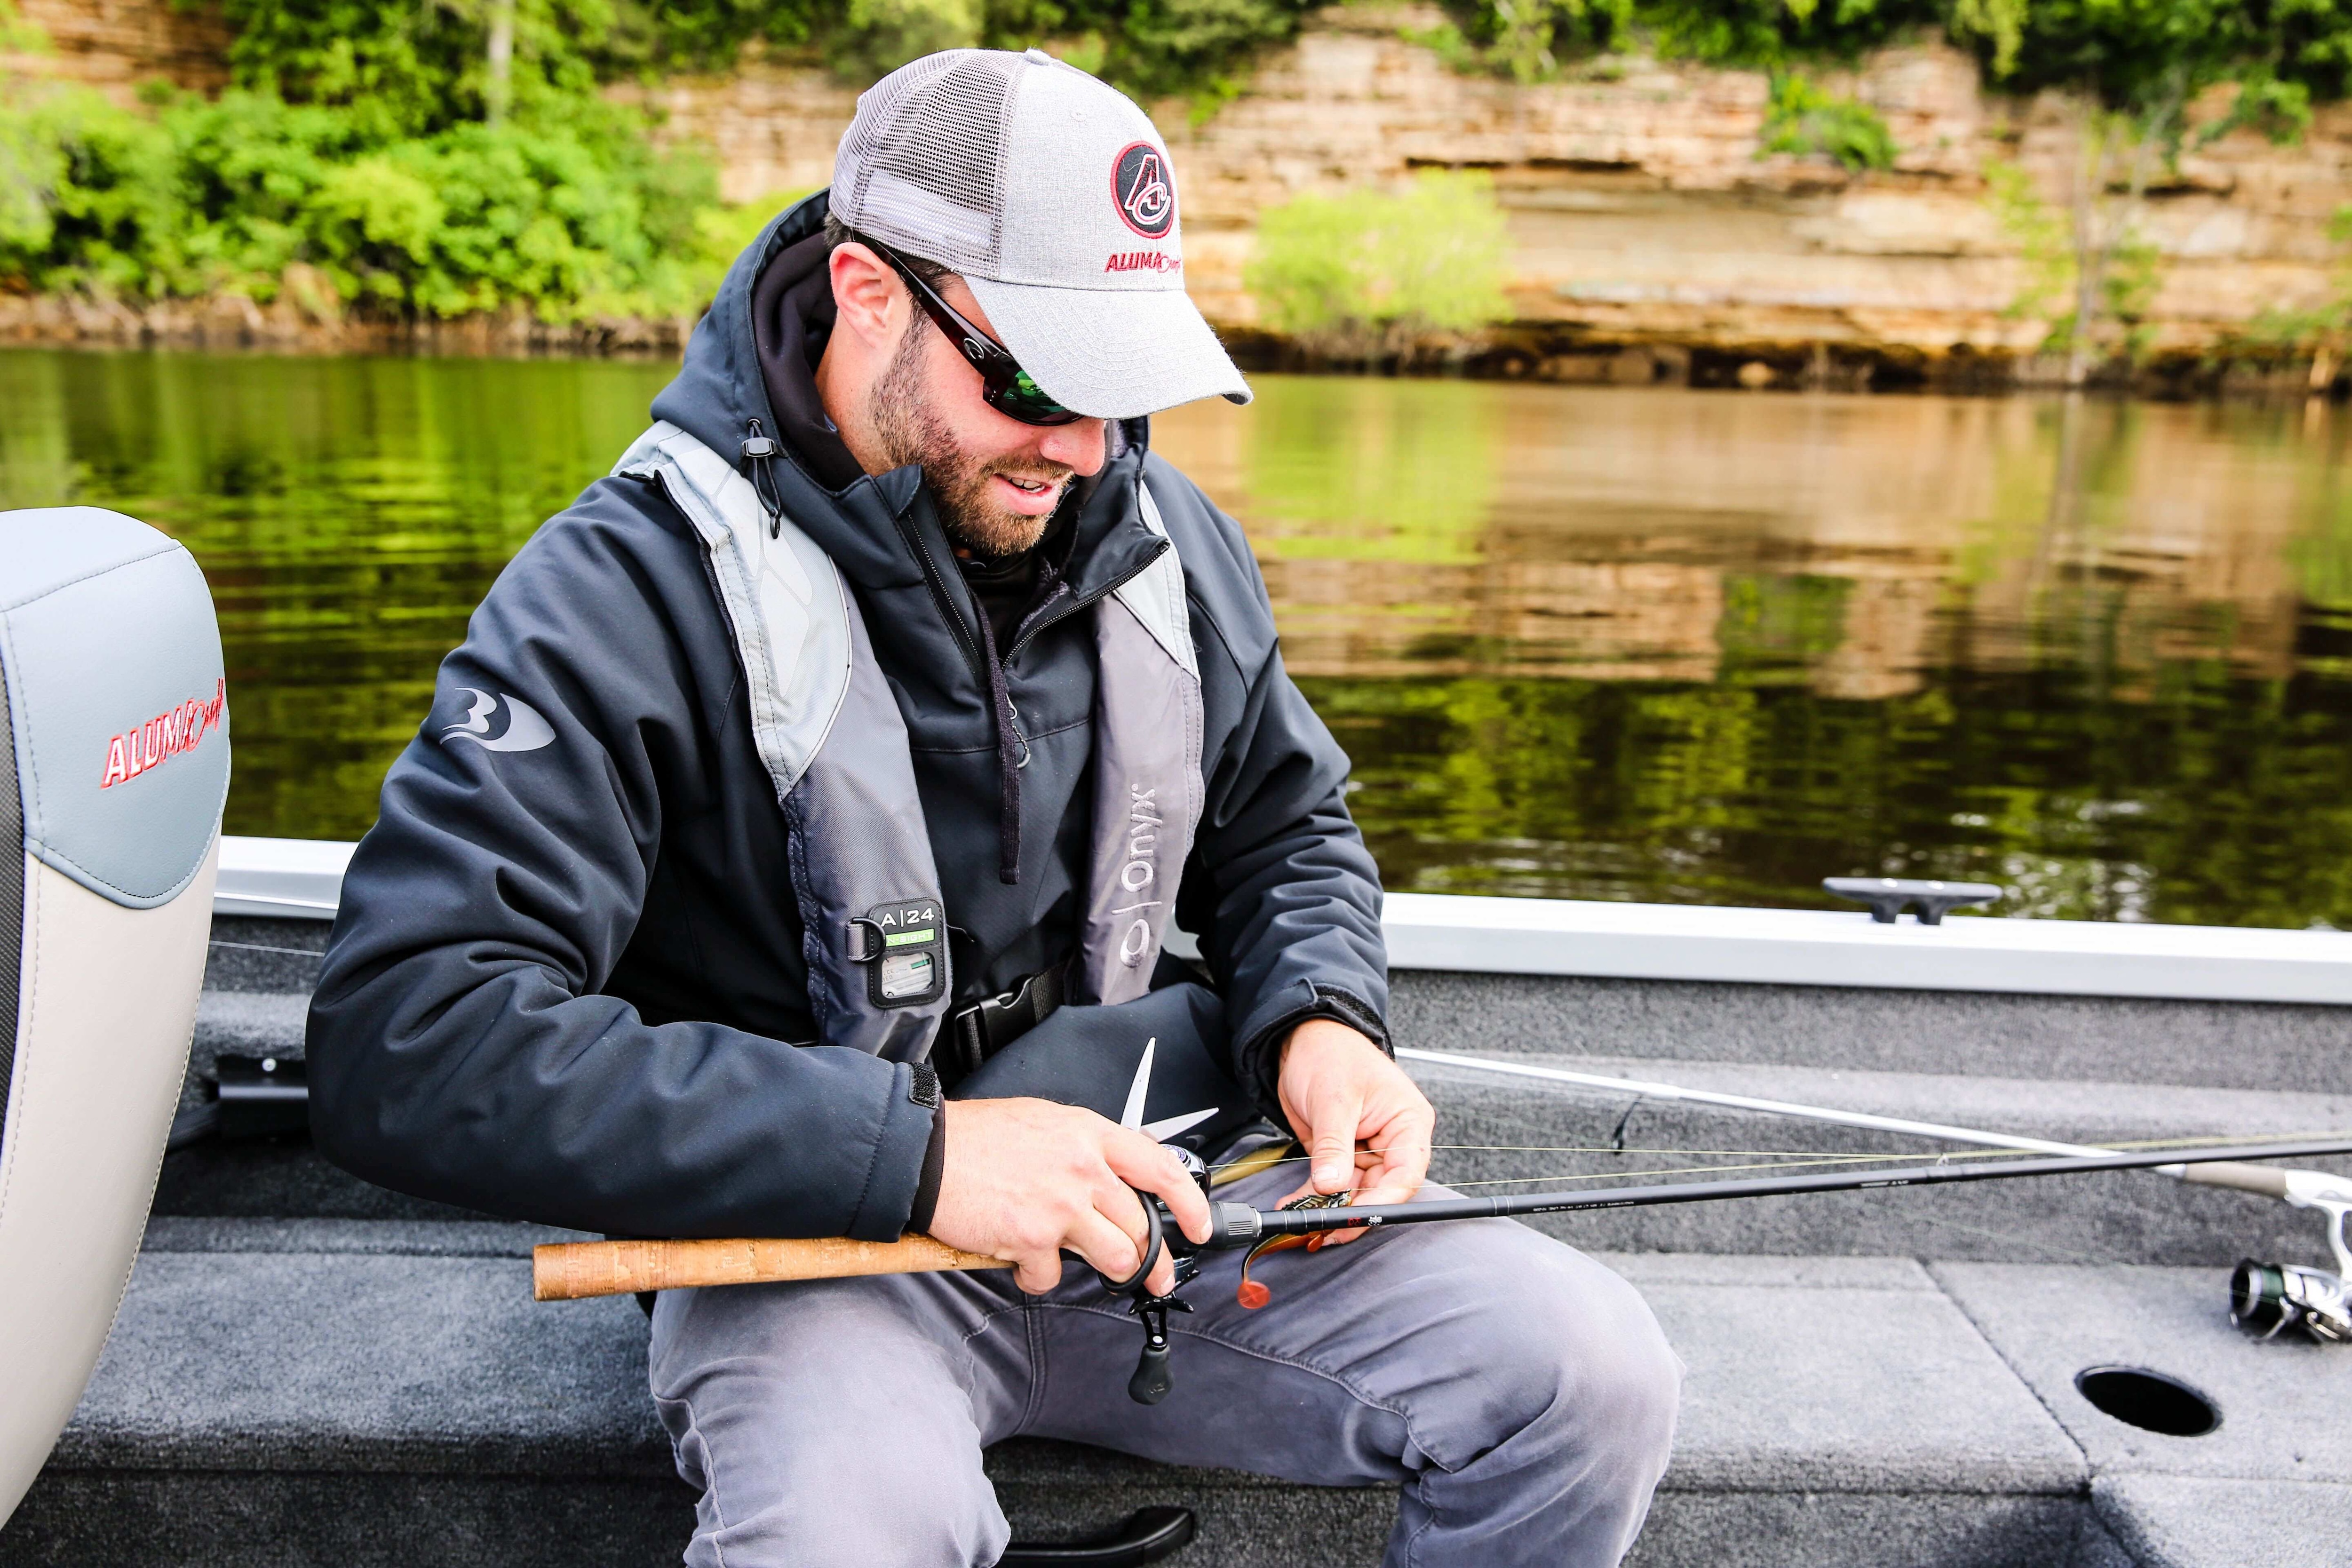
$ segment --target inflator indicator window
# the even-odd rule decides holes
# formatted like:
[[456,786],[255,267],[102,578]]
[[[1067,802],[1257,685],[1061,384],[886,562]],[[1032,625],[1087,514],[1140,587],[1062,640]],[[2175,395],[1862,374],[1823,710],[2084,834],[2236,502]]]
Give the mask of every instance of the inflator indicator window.
[[932,990],[935,972],[934,959],[927,952],[887,955],[881,963],[879,986],[885,1001],[902,1001],[919,998]]

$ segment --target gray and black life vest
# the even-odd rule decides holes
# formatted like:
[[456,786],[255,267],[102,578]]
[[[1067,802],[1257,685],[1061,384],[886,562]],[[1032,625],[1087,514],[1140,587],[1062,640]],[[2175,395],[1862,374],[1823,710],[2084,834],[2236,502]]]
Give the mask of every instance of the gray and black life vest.
[[[753,739],[787,817],[790,878],[803,927],[810,1006],[824,1044],[855,1047],[896,1060],[921,1060],[929,1051],[952,998],[946,912],[914,773],[907,727],[876,658],[860,610],[832,559],[788,518],[772,516],[737,468],[684,430],[662,421],[640,437],[614,467],[614,475],[657,479],[703,540],[747,680]],[[1071,1000],[1098,1005],[1132,1001],[1147,992],[1203,805],[1202,695],[1181,564],[1172,542],[1150,565],[1098,601],[1094,612],[1098,668],[1093,721],[1094,821],[1080,950],[1070,972]],[[1139,481],[1139,515],[1154,533],[1167,533],[1148,486]]]

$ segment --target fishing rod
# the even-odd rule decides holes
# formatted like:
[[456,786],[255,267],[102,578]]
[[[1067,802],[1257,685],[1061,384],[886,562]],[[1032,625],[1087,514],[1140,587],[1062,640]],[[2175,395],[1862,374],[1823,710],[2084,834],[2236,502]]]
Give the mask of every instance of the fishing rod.
[[[1211,1203],[1219,1235],[1202,1246],[1211,1250],[1255,1244],[1261,1238],[1467,1218],[1502,1217],[1791,1194],[1990,1181],[2114,1170],[2153,1169],[2179,1163],[2182,1150],[2157,1152],[2114,1152],[1990,1163],[1936,1163],[1888,1170],[1758,1177],[1613,1188],[1435,1199],[1409,1204],[1263,1211],[1231,1203]],[[2352,1153],[2352,1138],[2228,1146],[2195,1151],[2237,1163]]]
[[[1157,1404],[1173,1388],[1167,1317],[1192,1309],[1177,1293],[1197,1275],[1204,1253],[1248,1247],[1252,1254],[1351,1228],[1386,1229],[1406,1225],[1823,1193],[1900,1188],[2161,1167],[2191,1152],[2177,1150],[2058,1156],[2001,1163],[1937,1163],[1888,1170],[1755,1177],[1576,1191],[1554,1191],[1355,1206],[1338,1194],[1273,1210],[1211,1198],[1211,1237],[1199,1244],[1183,1236],[1162,1200],[1139,1192],[1147,1232],[1139,1266],[1123,1280],[1097,1275],[1106,1292],[1128,1299],[1145,1332],[1145,1343],[1128,1392],[1139,1404]],[[534,1249],[534,1296],[542,1300],[668,1289],[878,1274],[1010,1268],[1007,1260],[956,1249],[928,1237],[911,1237],[896,1243],[864,1243],[845,1239],[601,1242],[547,1245]],[[2267,1303],[2339,1324],[2344,1331],[2315,1337],[2352,1338],[2352,1316],[2344,1316],[2340,1280],[2332,1305],[2324,1289],[2297,1292],[2308,1269],[2291,1277],[2273,1270],[2233,1284],[2233,1297],[2252,1293],[2250,1310],[2260,1313]],[[2251,1162],[2352,1154],[2352,1137],[2217,1146],[2193,1151],[2200,1161]],[[1175,1265],[1175,1287],[1163,1296],[1143,1283],[1164,1254]],[[1208,1168],[1188,1155],[1187,1164],[1206,1193]]]
[[[1679,1086],[1664,1082],[1620,1078],[1487,1057],[1399,1047],[1396,1058],[1670,1101],[1699,1104],[1995,1148],[2085,1157],[2114,1153],[2119,1151],[1982,1130]],[[2283,1173],[2312,1177],[2342,1190],[2345,1201],[2352,1201],[2352,1180],[2317,1172],[2280,1173],[2269,1170],[2252,1176],[2224,1168],[2200,1174],[2200,1170],[2224,1163],[2175,1161],[2147,1167],[2193,1184],[2226,1186],[2284,1197],[2271,1179]]]
[[[2232,1321],[2267,1339],[2295,1329],[2323,1342],[2352,1341],[2352,1240],[2347,1240],[2347,1220],[2352,1218],[2352,1178],[2315,1170],[2285,1170],[2231,1161],[2172,1161],[2146,1167],[2187,1184],[2248,1192],[2321,1213],[2336,1271],[2244,1258],[2232,1274]],[[1480,1056],[1400,1047],[1398,1059],[1670,1101],[1694,1103],[1964,1143],[2066,1156],[2095,1157],[2116,1152],[1974,1129],[1591,1073]]]

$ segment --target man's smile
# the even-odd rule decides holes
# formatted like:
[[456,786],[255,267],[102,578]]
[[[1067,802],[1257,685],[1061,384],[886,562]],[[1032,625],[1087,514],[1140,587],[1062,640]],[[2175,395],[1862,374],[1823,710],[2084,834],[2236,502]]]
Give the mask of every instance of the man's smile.
[[1010,510],[1019,515],[1034,517],[1046,515],[1054,510],[1069,479],[1066,475],[1047,479],[998,472],[991,476],[992,486],[995,487],[998,499]]

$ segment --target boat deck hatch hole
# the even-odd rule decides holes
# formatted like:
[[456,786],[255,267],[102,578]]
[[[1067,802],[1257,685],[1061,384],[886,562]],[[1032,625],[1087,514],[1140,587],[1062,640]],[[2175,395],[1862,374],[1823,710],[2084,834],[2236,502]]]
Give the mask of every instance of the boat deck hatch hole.
[[2102,1366],[2084,1370],[2074,1380],[2078,1391],[2096,1408],[2115,1419],[2142,1429],[2175,1436],[2201,1436],[2221,1426],[2221,1413],[2206,1396],[2177,1379],[2144,1369],[2118,1366]]

